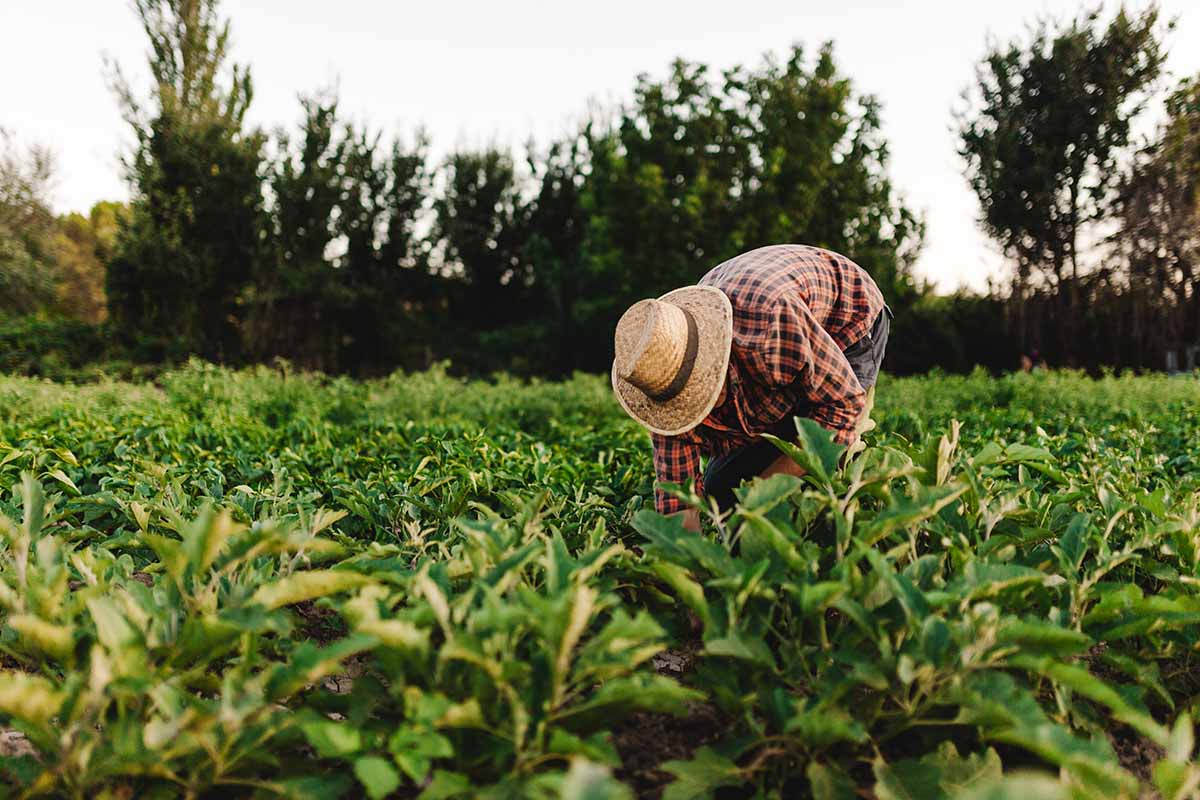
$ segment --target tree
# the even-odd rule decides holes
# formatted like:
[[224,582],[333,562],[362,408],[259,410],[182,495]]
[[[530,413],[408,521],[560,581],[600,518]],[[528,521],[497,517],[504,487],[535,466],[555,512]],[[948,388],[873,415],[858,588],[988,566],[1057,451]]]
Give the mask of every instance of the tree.
[[57,218],[58,231],[55,249],[59,270],[57,294],[57,306],[67,316],[90,323],[101,323],[107,318],[107,305],[105,292],[106,266],[111,258],[121,217],[128,211],[124,204],[102,201],[94,205],[87,216],[74,212]]
[[832,45],[827,43],[818,53],[812,67],[806,68],[802,50],[795,46],[782,63],[769,54],[755,72],[738,67],[727,76],[726,95],[735,98],[731,128],[747,139],[748,158],[738,195],[736,240],[741,248],[782,241],[803,241],[845,253],[868,271],[893,306],[904,310],[920,295],[911,271],[923,242],[923,222],[902,203],[887,174],[889,151],[880,126],[881,103],[871,95],[856,95],[850,80],[838,72]]
[[583,248],[587,219],[583,206],[583,191],[588,167],[584,136],[553,143],[542,155],[530,144],[528,166],[539,189],[528,207],[529,235],[525,245],[526,258],[532,269],[535,295],[542,307],[541,322],[527,339],[527,350],[540,359],[545,371],[559,375],[568,374],[579,362],[579,345],[585,338],[578,327],[585,312],[587,277],[584,273]]
[[[610,331],[622,309],[634,300],[694,282],[711,266],[744,248],[736,238],[736,194],[749,156],[744,142],[731,131],[725,102],[706,65],[677,60],[663,82],[644,75],[638,78],[632,103],[621,110],[615,125],[594,122],[587,131],[591,164],[584,200],[589,220],[584,252],[613,301],[596,324]],[[603,348],[603,361],[611,357],[610,345]]]
[[[1160,43],[1157,7],[1151,6],[1137,16],[1121,10],[1104,26],[1096,9],[1062,26],[1041,20],[1028,41],[993,46],[977,69],[976,84],[967,94],[968,105],[958,116],[959,151],[965,161],[967,177],[982,206],[981,224],[1016,263],[1013,284],[1013,302],[1022,308],[1032,290],[1048,289],[1056,303],[1058,359],[1068,364],[1076,361],[1083,265],[1080,252],[1090,229],[1110,214],[1118,163],[1129,142],[1131,121],[1141,110],[1162,66],[1164,53]],[[1029,321],[1021,320],[1023,339],[1029,335]]]
[[396,140],[389,149],[382,148],[380,135],[347,129],[348,146],[344,166],[345,181],[337,227],[345,244],[345,253],[337,262],[338,283],[347,294],[343,306],[344,362],[357,370],[379,371],[397,363],[413,363],[415,349],[424,350],[434,333],[428,326],[434,296],[428,268],[428,253],[417,233],[431,190],[426,163],[426,140],[419,132],[411,148]]
[[53,157],[47,149],[35,146],[24,151],[14,143],[10,134],[0,128],[0,313],[30,313],[47,307],[53,303],[58,271],[54,250],[55,222],[48,200],[49,188],[54,172]]
[[140,100],[119,68],[114,68],[112,83],[136,138],[135,150],[125,165],[133,196],[130,213],[120,226],[117,250],[108,272],[109,307],[113,322],[126,336],[175,341],[182,349],[216,359],[236,358],[240,348],[239,303],[252,278],[261,254],[260,237],[263,196],[259,174],[263,136],[256,131],[243,131],[244,116],[253,96],[249,71],[235,66],[226,71],[230,25],[218,17],[219,0],[135,0],[134,7],[151,45],[149,65],[154,84],[148,101]]
[[335,240],[337,211],[343,192],[342,168],[347,144],[337,114],[337,100],[331,97],[301,98],[303,118],[297,139],[282,129],[276,133],[275,158],[269,163],[267,180],[271,202],[267,212],[268,255],[259,261],[249,299],[246,351],[255,358],[284,357],[310,369],[336,370],[340,334],[332,295],[335,281],[331,252]]
[[1124,295],[1124,332],[1141,354],[1155,354],[1159,366],[1163,351],[1200,343],[1200,76],[1182,81],[1166,102],[1167,118],[1156,138],[1143,147],[1120,183],[1116,205],[1119,230],[1111,239],[1115,264],[1117,291]]
[[472,343],[464,342],[463,359],[471,359],[475,334],[522,321],[530,310],[528,291],[531,273],[524,251],[528,228],[526,222],[527,208],[522,199],[512,158],[498,149],[489,148],[481,151],[463,151],[451,154],[442,165],[444,188],[433,204],[434,216],[432,238],[441,252],[440,269],[446,283],[447,302],[453,311],[452,327],[472,334]]
[[417,230],[429,196],[424,137],[419,135],[411,148],[396,140],[388,150],[380,146],[380,137],[339,118],[337,97],[330,94],[302,100],[303,119],[298,138],[279,130],[268,172],[269,197],[268,256],[263,260],[250,297],[251,311],[248,338],[256,357],[283,356],[306,367],[327,370],[375,370],[413,361],[413,348],[423,350],[428,332],[424,325],[431,289],[423,244]]
[[879,105],[872,97],[856,94],[850,81],[838,73],[831,45],[824,46],[810,66],[798,46],[782,62],[769,56],[756,68],[734,67],[716,81],[705,66],[678,61],[662,83],[641,76],[631,105],[623,109],[616,125],[593,124],[586,130],[590,164],[580,204],[588,221],[583,248],[590,284],[581,294],[594,299],[576,329],[594,332],[577,366],[600,370],[611,357],[610,333],[621,311],[635,300],[694,282],[719,262],[751,248],[784,242],[807,243],[843,252],[869,271],[891,302],[908,305],[920,294],[910,272],[923,238],[922,223],[897,195],[887,176],[888,150],[879,128]]

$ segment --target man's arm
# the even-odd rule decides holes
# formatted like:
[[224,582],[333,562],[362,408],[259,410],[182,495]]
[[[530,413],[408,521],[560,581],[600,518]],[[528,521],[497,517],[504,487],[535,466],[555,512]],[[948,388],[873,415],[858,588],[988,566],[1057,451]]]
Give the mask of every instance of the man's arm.
[[701,529],[700,524],[700,518],[698,510],[693,508],[687,508],[672,515],[672,516],[681,518],[683,527],[687,530],[692,532],[699,533]]
[[755,377],[766,385],[780,388],[794,386],[812,406],[811,416],[816,422],[834,433],[835,440],[844,445],[851,445],[856,438],[855,427],[866,405],[866,395],[841,350],[815,318],[806,304],[798,300],[784,299],[775,306],[770,326],[771,334],[763,348],[748,360]]
[[[661,483],[685,484],[688,480],[694,480],[697,491],[703,493],[703,481],[700,469],[701,463],[701,453],[699,444],[693,436],[686,435],[670,437],[652,434],[656,480]],[[655,492],[655,502],[658,512],[665,515],[682,514],[684,528],[699,532],[699,513],[694,509],[685,509],[683,502],[656,487]]]
[[862,387],[841,350],[823,330],[825,342],[814,342],[812,359],[806,382],[806,394],[813,403],[812,419],[825,428],[833,432],[835,441],[848,447],[852,446],[858,438],[858,426],[867,407],[867,394]]

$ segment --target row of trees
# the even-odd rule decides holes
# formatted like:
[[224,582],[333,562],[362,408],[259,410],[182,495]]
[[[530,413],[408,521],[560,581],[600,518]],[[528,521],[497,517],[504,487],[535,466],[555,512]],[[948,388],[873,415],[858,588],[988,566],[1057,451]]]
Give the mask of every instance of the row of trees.
[[968,178],[981,203],[983,227],[1015,264],[1006,291],[1009,327],[1027,350],[1040,349],[1054,364],[1164,366],[1166,352],[1200,344],[1200,201],[1200,83],[1189,78],[1169,92],[1165,120],[1150,141],[1133,147],[1131,130],[1162,84],[1165,26],[1154,6],[1137,15],[1122,9],[1106,23],[1097,9],[1065,24],[1040,23],[1028,40],[994,46],[980,66],[968,109],[960,117],[960,140]]
[[125,161],[133,198],[128,208],[101,204],[86,218],[54,219],[43,201],[51,163],[40,150],[18,159],[8,145],[0,174],[0,310],[23,312],[52,305],[78,318],[100,319],[105,294],[112,332],[144,359],[194,354],[229,362],[285,357],[301,365],[332,371],[375,372],[447,357],[468,370],[503,368],[549,374],[606,368],[615,319],[632,301],[690,283],[724,258],[769,242],[809,242],[846,253],[869,270],[897,312],[891,370],[1008,368],[1033,349],[1054,364],[1162,366],[1164,351],[1200,340],[1199,286],[1200,82],[1184,80],[1168,97],[1165,122],[1149,141],[1134,144],[1132,129],[1161,86],[1166,28],[1155,10],[1041,23],[1025,40],[991,45],[957,118],[967,178],[981,201],[981,223],[1013,261],[1011,276],[986,296],[936,297],[911,274],[924,235],[921,219],[901,200],[887,175],[888,154],[875,98],[858,92],[837,67],[831,45],[717,73],[700,64],[677,60],[664,78],[639,77],[629,101],[549,146],[528,145],[521,159],[498,147],[454,152],[435,163],[422,133],[391,141],[340,113],[336,96],[323,92],[301,100],[298,126],[266,133],[245,123],[254,88],[248,69],[229,63],[230,28],[214,0],[138,0],[133,4],[150,43],[148,93],[113,68],[113,86],[137,142]]
[[875,99],[857,93],[837,69],[830,46],[806,59],[800,49],[716,76],[704,65],[678,61],[665,79],[639,78],[630,104],[545,148],[530,147],[522,163],[501,149],[466,150],[431,165],[425,138],[385,143],[379,133],[341,118],[335,96],[304,98],[299,129],[266,135],[244,123],[253,95],[249,71],[228,64],[229,23],[219,18],[216,0],[138,0],[135,7],[150,42],[153,91],[145,98],[118,71],[114,84],[138,143],[127,165],[134,198],[108,269],[108,304],[115,327],[131,336],[225,361],[282,355],[304,365],[331,370],[375,370],[447,356],[470,369],[503,366],[555,373],[603,369],[610,356],[611,329],[622,310],[635,300],[693,282],[713,264],[748,248],[776,241],[808,241],[853,254],[900,304],[918,295],[910,273],[923,234],[919,219],[899,201],[886,173],[887,157]]

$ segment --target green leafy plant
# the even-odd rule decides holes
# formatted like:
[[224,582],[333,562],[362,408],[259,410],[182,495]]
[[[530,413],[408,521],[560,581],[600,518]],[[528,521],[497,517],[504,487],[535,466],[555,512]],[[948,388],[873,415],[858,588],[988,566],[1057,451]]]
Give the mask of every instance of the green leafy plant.
[[727,515],[702,506],[708,529],[699,536],[649,510],[652,476],[647,438],[616,406],[603,379],[583,375],[561,384],[459,382],[440,370],[361,383],[269,369],[234,372],[195,362],[150,384],[72,385],[0,377],[0,495],[0,743],[0,783],[11,796],[594,797],[664,796],[964,797],[1195,797],[1200,781],[1194,750],[1200,504],[1200,389],[1192,380],[1064,374],[886,379],[880,384],[870,445],[850,462],[823,429],[800,419],[795,440],[776,442],[806,473],[745,483]]

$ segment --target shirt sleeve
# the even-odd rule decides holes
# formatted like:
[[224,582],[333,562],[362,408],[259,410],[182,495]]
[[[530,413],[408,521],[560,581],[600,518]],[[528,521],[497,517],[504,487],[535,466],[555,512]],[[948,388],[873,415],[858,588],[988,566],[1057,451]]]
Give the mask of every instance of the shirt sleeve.
[[780,389],[789,388],[813,406],[809,417],[832,432],[836,441],[847,446],[854,442],[856,424],[865,407],[866,394],[839,347],[815,318],[806,304],[786,298],[776,303],[763,330],[761,344],[748,360],[754,378],[770,388]]
[[[702,494],[701,451],[699,443],[687,435],[670,437],[651,433],[654,454],[653,459],[657,481],[681,484],[685,484],[693,478],[696,482],[696,490]],[[656,486],[655,491],[655,503],[657,511],[662,514],[671,514],[682,510],[684,505],[681,501],[668,495]]]

